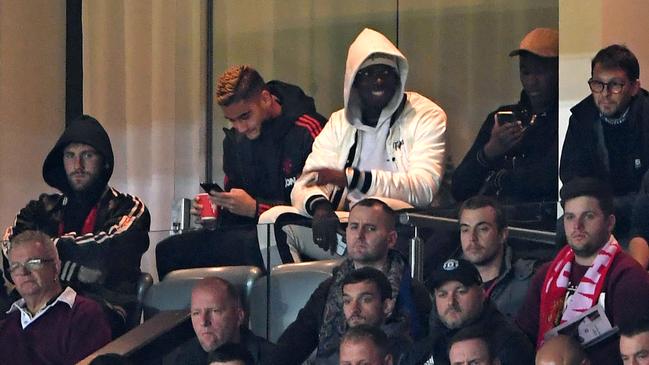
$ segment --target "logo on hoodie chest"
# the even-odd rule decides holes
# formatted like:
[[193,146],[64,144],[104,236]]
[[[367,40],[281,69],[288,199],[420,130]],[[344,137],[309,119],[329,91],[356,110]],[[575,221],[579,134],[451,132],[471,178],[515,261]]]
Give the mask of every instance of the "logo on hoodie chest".
[[394,151],[400,150],[404,144],[404,140],[403,139],[399,139],[399,140],[393,142],[392,145]]
[[285,188],[290,187],[294,185],[297,179],[297,175],[296,177],[294,171],[294,165],[293,161],[289,158],[287,158],[283,160],[282,164],[282,168],[283,176],[285,176],[284,180],[285,182]]

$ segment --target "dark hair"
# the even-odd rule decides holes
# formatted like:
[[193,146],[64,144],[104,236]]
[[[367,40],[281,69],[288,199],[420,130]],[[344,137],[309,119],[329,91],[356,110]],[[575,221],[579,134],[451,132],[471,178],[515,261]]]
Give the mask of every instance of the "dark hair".
[[492,207],[495,212],[496,223],[498,231],[502,231],[503,229],[507,227],[507,222],[506,217],[503,210],[501,206],[495,198],[489,196],[481,195],[476,195],[464,201],[460,207],[458,213],[458,219],[460,219],[462,214],[464,210],[473,210],[482,208],[487,207]]
[[600,208],[606,216],[610,215],[614,213],[613,194],[610,185],[599,179],[588,177],[576,177],[566,183],[560,190],[561,206],[565,209],[565,203],[569,200],[579,197],[584,196],[592,197],[598,200]]
[[115,353],[110,353],[108,354],[103,354],[97,357],[90,362],[90,365],[130,365],[134,363],[126,357]]
[[344,342],[355,342],[366,339],[371,341],[376,347],[381,357],[385,357],[388,353],[389,343],[387,336],[380,328],[366,324],[361,324],[350,328],[346,331],[341,340],[340,345],[341,347]]
[[353,271],[348,274],[343,278],[341,286],[341,291],[346,285],[360,283],[366,281],[370,281],[374,283],[379,291],[381,296],[381,300],[392,299],[392,290],[390,282],[383,272],[371,267],[364,267]]
[[366,198],[361,200],[354,205],[350,210],[350,211],[359,206],[372,208],[371,207],[377,206],[381,207],[384,212],[388,215],[389,219],[389,229],[393,230],[396,226],[397,220],[397,215],[395,211],[387,204],[379,199],[373,198]]
[[497,356],[494,347],[487,330],[484,326],[480,325],[474,325],[459,330],[451,339],[448,343],[447,352],[450,354],[451,347],[456,343],[469,340],[479,340],[485,343],[488,352],[488,356],[490,360],[494,360]]
[[614,44],[602,49],[601,49],[591,61],[591,75],[592,75],[595,65],[599,63],[603,69],[616,69],[618,68],[624,70],[628,78],[632,81],[636,81],[639,77],[640,73],[638,61],[636,57],[625,45]]
[[619,324],[619,332],[621,336],[630,337],[637,335],[644,332],[649,332],[649,318],[644,316],[643,318],[625,321]]
[[243,361],[245,365],[254,365],[254,360],[251,354],[244,346],[240,344],[230,343],[226,343],[219,347],[208,355],[208,364],[212,362]]
[[253,68],[247,65],[235,65],[226,70],[219,78],[216,85],[216,97],[217,103],[221,106],[228,106],[242,100],[247,100],[257,95],[267,88],[263,79],[259,73]]

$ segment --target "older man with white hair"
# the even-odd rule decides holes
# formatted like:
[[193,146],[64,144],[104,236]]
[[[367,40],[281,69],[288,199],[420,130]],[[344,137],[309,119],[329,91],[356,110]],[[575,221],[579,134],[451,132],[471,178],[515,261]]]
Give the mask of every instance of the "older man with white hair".
[[6,320],[0,323],[0,351],[4,359],[11,358],[11,362],[17,364],[72,364],[78,362],[110,341],[111,337],[110,326],[100,305],[96,302],[79,295],[70,287],[63,288],[59,279],[61,264],[56,248],[48,235],[38,231],[26,231],[12,238],[8,251],[9,272],[21,299],[13,303]]

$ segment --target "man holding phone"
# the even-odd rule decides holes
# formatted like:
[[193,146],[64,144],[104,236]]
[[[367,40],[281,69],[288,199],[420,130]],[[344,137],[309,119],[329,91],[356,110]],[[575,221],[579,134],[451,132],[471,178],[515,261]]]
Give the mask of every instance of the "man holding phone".
[[461,201],[478,194],[497,196],[502,203],[556,201],[558,146],[557,138],[558,124],[558,31],[546,28],[536,28],[527,34],[521,42],[519,48],[511,52],[509,56],[519,56],[519,73],[523,89],[518,103],[501,107],[487,116],[472,146],[453,175],[452,192],[455,199]]
[[[211,201],[218,208],[218,218],[205,224],[203,229],[171,237],[159,243],[155,250],[158,272],[161,279],[170,271],[185,268],[230,265],[263,265],[258,243],[256,226],[259,215],[274,205],[289,204],[291,191],[311,150],[311,145],[327,120],[317,113],[313,99],[305,94],[299,87],[278,81],[265,82],[256,70],[246,64],[229,67],[218,79],[216,87],[216,99],[232,128],[224,130],[226,135],[223,144],[223,168],[226,176],[223,188],[206,185]],[[196,216],[202,207],[196,199],[191,212]]]

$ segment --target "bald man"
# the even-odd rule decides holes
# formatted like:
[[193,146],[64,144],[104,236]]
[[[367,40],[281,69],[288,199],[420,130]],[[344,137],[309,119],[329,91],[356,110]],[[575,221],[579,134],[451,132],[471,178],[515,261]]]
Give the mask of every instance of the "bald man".
[[558,335],[546,341],[542,347],[537,352],[535,364],[538,365],[590,365],[590,362],[580,345],[574,338],[563,335]]
[[255,335],[243,325],[245,316],[241,298],[236,288],[226,280],[216,277],[209,277],[201,280],[196,283],[192,291],[191,302],[191,318],[196,337],[183,345],[177,352],[174,364],[192,365],[190,364],[203,365],[208,363],[208,353],[212,352],[229,343],[239,344],[250,352],[256,364],[261,362],[272,349],[273,345],[262,338]]

